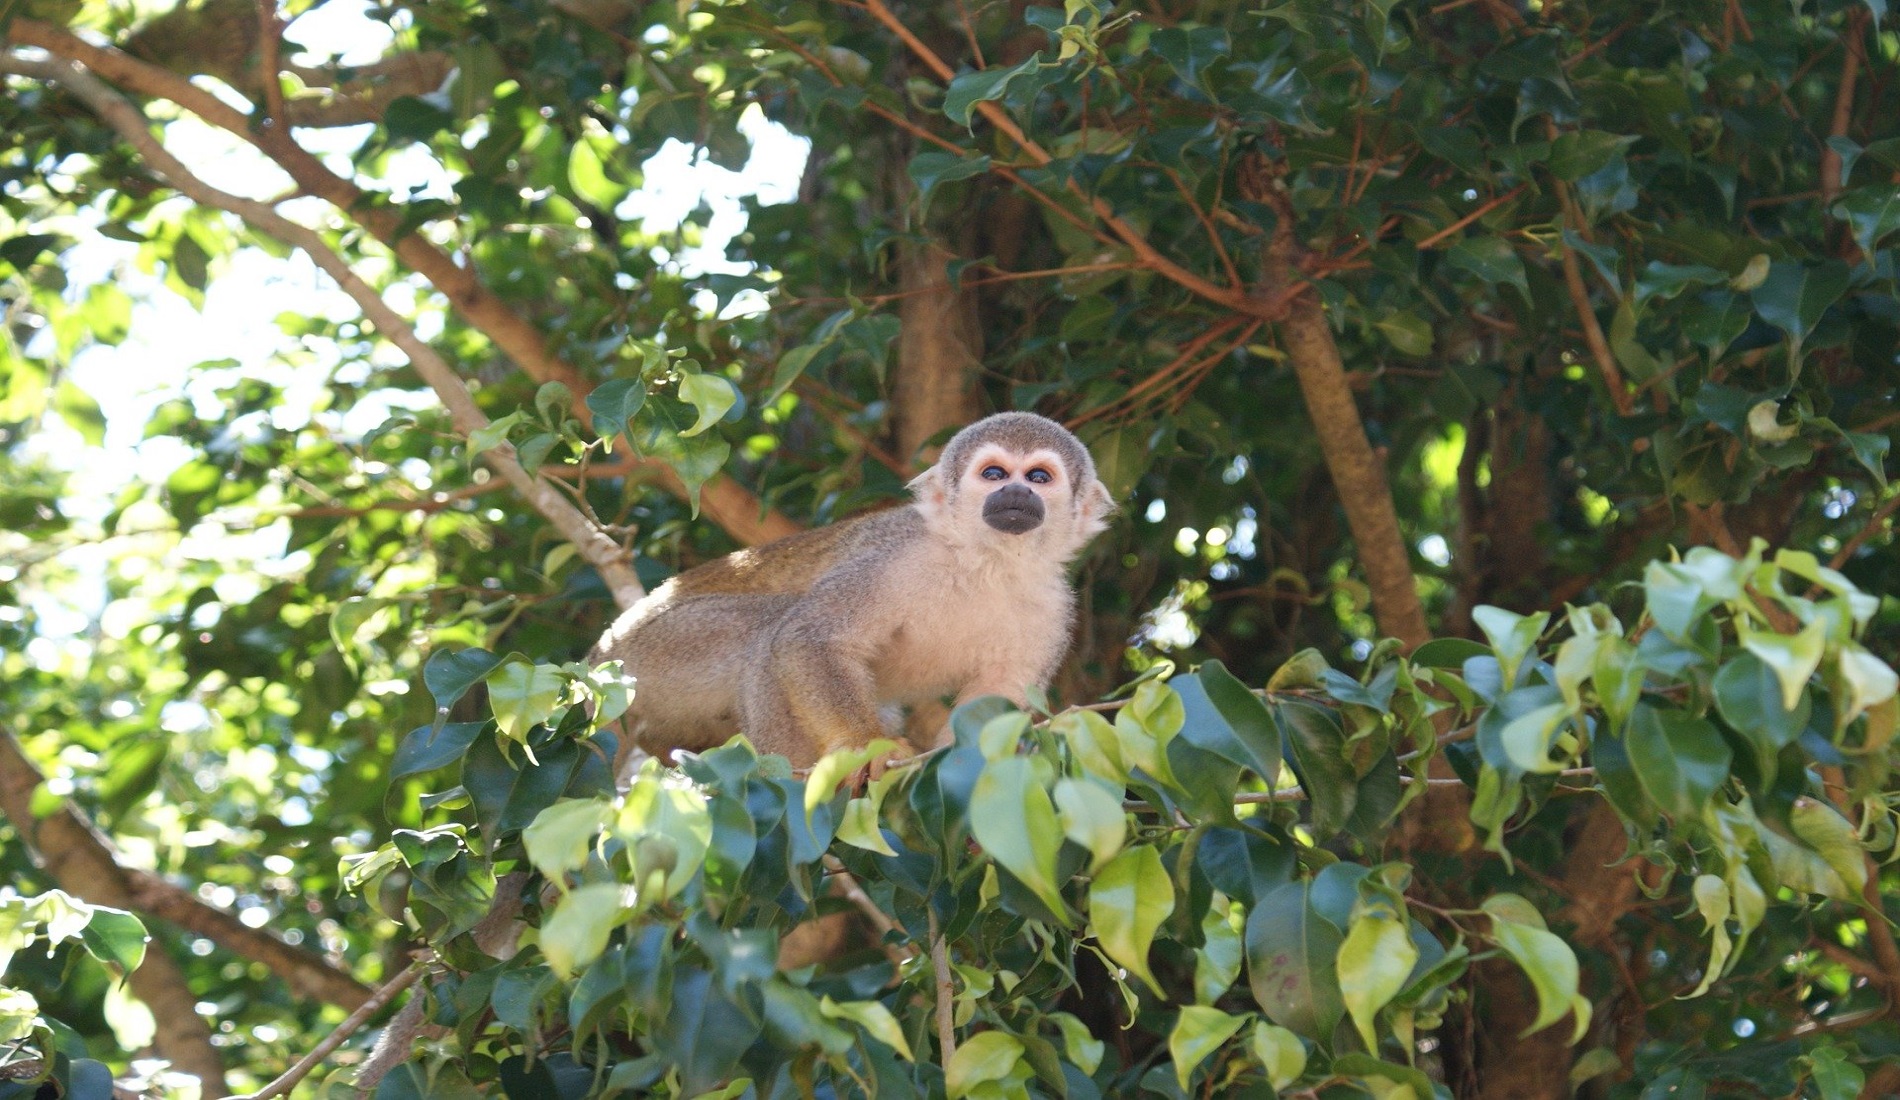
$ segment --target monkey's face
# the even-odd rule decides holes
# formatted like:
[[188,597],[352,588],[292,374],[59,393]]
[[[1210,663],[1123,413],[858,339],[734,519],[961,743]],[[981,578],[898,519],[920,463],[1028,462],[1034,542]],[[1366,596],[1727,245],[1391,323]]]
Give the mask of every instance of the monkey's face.
[[958,496],[968,501],[980,501],[980,519],[992,529],[1010,535],[1023,535],[1043,525],[1053,503],[1066,504],[1072,493],[1071,479],[1061,459],[1051,451],[1040,449],[1020,454],[1001,447],[991,446],[980,449],[968,464],[958,487]]

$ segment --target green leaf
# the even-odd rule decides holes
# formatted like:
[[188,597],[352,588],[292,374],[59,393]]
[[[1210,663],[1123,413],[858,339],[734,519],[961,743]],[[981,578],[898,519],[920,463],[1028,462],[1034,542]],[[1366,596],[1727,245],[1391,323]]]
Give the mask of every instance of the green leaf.
[[1269,1083],[1275,1090],[1284,1090],[1300,1078],[1307,1065],[1307,1052],[1299,1037],[1293,1031],[1259,1020],[1254,1026],[1249,1044],[1251,1051],[1266,1073]]
[[694,516],[698,515],[700,490],[706,482],[719,474],[730,454],[730,445],[721,437],[708,434],[690,437],[679,431],[663,430],[651,436],[642,449],[652,456],[665,462],[673,469],[687,489]]
[[1795,800],[1789,812],[1789,823],[1797,837],[1820,856],[1844,885],[1846,893],[1838,896],[1844,900],[1859,899],[1868,882],[1866,853],[1852,824],[1830,805],[1818,799],[1804,796]]
[[1525,659],[1533,654],[1537,641],[1549,622],[1549,612],[1524,616],[1490,605],[1480,605],[1472,611],[1472,619],[1484,633],[1491,645],[1499,663],[1503,688],[1508,690],[1517,683],[1519,669]]
[[489,700],[502,735],[526,745],[529,731],[535,726],[548,721],[557,705],[566,682],[558,666],[536,664],[517,652],[505,657],[485,678],[489,688]]
[[391,138],[400,143],[425,141],[454,123],[454,118],[449,112],[415,96],[401,96],[391,101],[383,112],[382,122]]
[[1179,78],[1190,85],[1206,88],[1203,78],[1207,69],[1229,53],[1230,47],[1228,35],[1222,28],[1210,26],[1177,27],[1156,31],[1149,40],[1149,47],[1167,62]]
[[890,1047],[906,1060],[914,1060],[914,1056],[898,1021],[883,1003],[875,1001],[857,1001],[837,1002],[825,995],[820,1002],[820,1010],[824,1015],[832,1018],[848,1020],[856,1024],[872,1037]]
[[866,850],[889,856],[898,855],[883,836],[879,819],[879,805],[869,798],[859,797],[850,799],[840,819],[837,834],[838,840]]
[[950,1100],[959,1100],[986,1082],[1000,1081],[1012,1075],[1025,1052],[1023,1044],[1016,1036],[1000,1030],[988,1030],[971,1036],[958,1045],[945,1068],[945,1087]]
[[1063,1038],[1064,1047],[1070,1061],[1086,1074],[1092,1076],[1100,1065],[1105,1049],[1105,1043],[1095,1038],[1081,1019],[1067,1012],[1050,1013],[1048,1018],[1056,1023]]
[[1054,801],[1064,837],[1090,852],[1090,874],[1120,853],[1127,836],[1126,816],[1119,795],[1110,792],[1096,782],[1063,777],[1058,780],[1053,791]]
[[1529,292],[1527,274],[1522,259],[1508,241],[1498,236],[1463,237],[1447,251],[1445,264],[1452,269],[1468,271],[1491,285],[1507,284],[1515,287],[1528,298]]
[[1768,664],[1752,652],[1743,652],[1724,664],[1712,680],[1712,694],[1717,711],[1724,721],[1747,741],[1754,750],[1756,768],[1764,786],[1772,784],[1780,751],[1797,740],[1808,724],[1811,708],[1808,693],[1799,693],[1795,708],[1786,706],[1778,676]]
[[709,972],[695,968],[680,971],[674,978],[672,1002],[652,1033],[656,1048],[680,1068],[680,1096],[697,1096],[714,1088],[730,1076],[743,1055],[760,1033],[761,1026],[752,1015],[726,997]]
[[1539,1004],[1538,1016],[1522,1034],[1527,1035],[1554,1024],[1568,1012],[1576,1012],[1576,1024],[1573,1042],[1587,1031],[1590,1017],[1590,1002],[1579,994],[1579,966],[1573,951],[1562,939],[1546,930],[1534,907],[1516,894],[1499,894],[1486,899],[1481,906],[1492,918],[1492,938],[1520,966],[1535,989]]
[[329,631],[331,639],[346,660],[355,666],[359,652],[368,649],[374,651],[374,642],[359,642],[359,637],[377,614],[390,606],[391,601],[379,598],[363,597],[351,597],[341,602],[330,616]]
[[679,397],[696,408],[699,417],[694,425],[679,433],[682,437],[696,436],[725,417],[739,400],[738,391],[729,380],[716,374],[697,372],[684,375],[679,382]]
[[[570,145],[567,166],[567,180],[574,194],[583,201],[604,211],[611,211],[627,194],[628,188],[624,183],[610,178],[601,151],[587,138],[583,137]],[[616,148],[610,144],[608,150]]]
[[972,834],[988,855],[1022,881],[1051,912],[1059,915],[1068,913],[1057,876],[1057,857],[1063,835],[1047,790],[1040,784],[1030,758],[1015,756],[989,762],[977,780],[970,799],[970,821]]
[[1058,715],[1050,722],[1050,731],[1068,746],[1072,758],[1086,776],[1101,780],[1115,787],[1125,787],[1129,775],[1121,757],[1120,741],[1115,728],[1097,712],[1070,710]]
[[82,941],[88,952],[101,961],[116,965],[122,973],[128,974],[137,969],[142,961],[150,938],[142,922],[130,912],[96,904],[89,920],[82,932]]
[[1850,277],[1847,265],[1830,259],[1812,266],[1796,261],[1784,261],[1771,264],[1767,277],[1751,294],[1756,311],[1765,321],[1788,334],[1791,342],[1791,360],[1798,366],[1801,348],[1828,309],[1848,289]]
[[1430,324],[1417,314],[1409,312],[1395,312],[1373,323],[1395,350],[1405,355],[1422,358],[1430,355],[1433,347],[1434,334]]
[[[588,748],[571,739],[560,740],[539,749],[539,764],[512,761],[503,754],[495,737],[477,737],[463,760],[461,783],[475,804],[477,818],[486,836],[497,837],[524,829],[541,810],[552,804],[575,783],[590,783],[590,767],[605,774],[607,764],[597,756],[605,735]],[[612,779],[599,775],[601,787]]]
[[[632,850],[636,884],[643,892],[639,902],[644,905],[661,899],[654,896],[655,888],[666,897],[676,896],[697,875],[711,844],[713,826],[706,793],[699,788],[668,781],[656,761],[649,761],[626,793],[612,827],[615,836]],[[653,880],[655,872],[664,872],[664,881],[656,884]]]
[[1835,728],[1840,731],[1866,711],[1895,697],[1900,681],[1892,667],[1859,644],[1850,642],[1839,646],[1833,683],[1835,687]]
[[1715,607],[1718,601],[1704,590],[1700,582],[1668,563],[1653,560],[1646,568],[1644,584],[1647,610],[1657,626],[1667,638],[1681,645],[1689,645],[1692,630],[1703,615]]
[[1800,703],[1810,678],[1818,668],[1825,651],[1827,624],[1824,619],[1816,618],[1808,623],[1797,635],[1784,635],[1740,627],[1738,631],[1744,648],[1763,662],[1774,674],[1779,684],[1784,710],[1794,710]]
[[1308,883],[1298,880],[1278,887],[1261,897],[1249,915],[1246,928],[1246,950],[1250,987],[1255,999],[1270,1020],[1315,1041],[1331,1043],[1333,1029],[1346,1012],[1336,976],[1335,962],[1342,939],[1339,929],[1322,917],[1310,903]]
[[615,881],[582,885],[562,896],[539,931],[538,941],[543,955],[556,974],[566,980],[599,958],[613,929],[630,913],[628,887]]
[[1173,885],[1156,849],[1146,844],[1127,849],[1101,869],[1090,884],[1090,930],[1108,956],[1120,966],[1139,977],[1159,995],[1165,995],[1149,967],[1147,956],[1157,930],[1173,912],[1176,902]]
[[1714,793],[1728,778],[1732,752],[1712,723],[1682,711],[1638,703],[1623,739],[1635,774],[1652,802],[1678,820],[1695,820]]
[[1228,725],[1237,741],[1246,751],[1248,759],[1236,762],[1252,769],[1269,788],[1276,782],[1282,760],[1282,744],[1280,732],[1265,702],[1228,671],[1222,662],[1214,660],[1203,663],[1198,672],[1198,680],[1209,701]]
[[1176,1079],[1181,1089],[1187,1092],[1193,1071],[1204,1061],[1213,1054],[1247,1022],[1248,1016],[1235,1016],[1210,1006],[1190,1005],[1181,1009],[1168,1041]]
[[1635,301],[1639,307],[1653,298],[1672,299],[1690,287],[1704,285],[1720,285],[1728,279],[1726,273],[1716,268],[1698,264],[1686,265],[1674,265],[1652,260],[1638,276],[1635,287]]
[[1559,134],[1552,143],[1548,166],[1553,175],[1563,180],[1574,181],[1598,172],[1623,155],[1627,147],[1639,140],[1637,135],[1620,135],[1597,130],[1581,130]]
[[592,415],[594,432],[602,438],[610,441],[616,436],[629,430],[628,426],[645,403],[647,392],[646,383],[639,378],[614,378],[596,387],[588,394],[585,404]]
[[1733,946],[1727,926],[1731,910],[1729,886],[1720,876],[1705,873],[1697,876],[1692,886],[1692,893],[1699,913],[1703,919],[1705,929],[1711,937],[1711,955],[1700,982],[1690,993],[1681,996],[1686,999],[1702,996],[1725,972],[1730,962]]
[[978,155],[938,150],[927,150],[914,155],[907,166],[907,172],[915,187],[919,205],[927,208],[931,194],[941,184],[975,177],[989,171],[991,159],[988,155]]
[[1704,350],[1711,360],[1718,359],[1747,328],[1753,316],[1751,304],[1742,296],[1723,288],[1700,294],[1683,308],[1680,322],[1683,335]]
[[1505,753],[1513,765],[1527,773],[1557,773],[1567,766],[1568,759],[1551,757],[1558,732],[1567,724],[1571,709],[1568,703],[1560,702],[1535,708],[1508,721],[1498,734]]
[[1007,92],[1011,83],[1020,78],[1034,73],[1042,66],[1042,55],[1038,51],[1017,65],[1007,68],[988,68],[962,74],[951,81],[945,92],[943,111],[951,120],[967,128],[971,126],[972,115],[979,103],[1001,99]]
[[612,808],[603,798],[560,801],[544,810],[523,830],[522,838],[529,861],[558,885],[565,873],[584,866],[604,827],[614,817]]
[[501,446],[506,440],[509,431],[524,421],[524,414],[519,410],[492,420],[487,424],[470,432],[468,438],[468,452],[471,459],[487,451]]
[[1374,1025],[1378,1012],[1402,990],[1419,956],[1406,924],[1382,907],[1358,912],[1338,950],[1336,969],[1342,999],[1367,1049],[1377,1051],[1378,1043]]
[[1115,725],[1122,762],[1132,770],[1138,768],[1167,786],[1179,790],[1181,785],[1168,763],[1168,746],[1185,724],[1185,710],[1179,695],[1166,684],[1150,679],[1138,687],[1133,698],[1117,714]]
[[390,763],[390,779],[395,780],[435,770],[461,761],[486,725],[483,721],[421,726],[407,734],[399,745]]
[[1608,334],[1608,341],[1617,361],[1632,379],[1641,382],[1659,377],[1665,371],[1665,364],[1649,351],[1638,335],[1638,312],[1631,300],[1625,298],[1620,301],[1614,314]]
[[1274,714],[1284,734],[1312,812],[1312,830],[1316,840],[1324,841],[1338,832],[1351,817],[1358,798],[1358,777],[1346,754],[1345,734],[1335,711],[1304,702],[1292,701],[1274,705]]
[[1855,189],[1842,196],[1832,209],[1833,215],[1849,224],[1856,242],[1865,253],[1872,257],[1880,240],[1900,227],[1900,188],[1886,184]]
[[802,988],[781,980],[770,980],[760,984],[760,993],[767,1040],[780,1049],[805,1050],[816,1049],[831,1057],[843,1056],[853,1048],[854,1038],[850,1032],[827,1019],[819,998]]
[[1866,1078],[1862,1069],[1849,1061],[1846,1052],[1831,1043],[1815,1047],[1805,1058],[1814,1084],[1823,1100],[1856,1100],[1866,1087]]
[[[1229,902],[1225,895],[1216,892],[1201,925],[1203,946],[1195,953],[1195,995],[1198,1003],[1211,1004],[1227,992],[1239,974],[1244,958],[1244,908]],[[1242,918],[1242,923],[1236,923],[1236,918]]]
[[455,651],[440,649],[431,654],[424,667],[423,679],[439,710],[445,710],[461,699],[474,684],[483,680],[501,662],[501,658],[480,647]]

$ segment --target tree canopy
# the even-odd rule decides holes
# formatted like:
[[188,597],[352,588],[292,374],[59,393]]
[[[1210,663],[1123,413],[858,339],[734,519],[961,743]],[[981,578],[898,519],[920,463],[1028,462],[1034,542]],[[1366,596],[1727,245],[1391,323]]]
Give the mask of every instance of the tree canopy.
[[[0,12],[0,732],[0,1097],[233,1092],[376,1097],[787,1096],[1882,1096],[1900,1092],[1896,649],[1900,571],[1886,471],[1900,370],[1900,38],[1877,0],[1003,3],[849,0],[372,2],[10,0]],[[951,746],[858,783],[849,753],[801,773],[738,742],[614,786],[606,766],[627,683],[582,659],[611,616],[678,568],[896,501],[955,427],[1005,407],[1057,417],[1087,441],[1122,514],[1076,566],[1083,613],[1064,673],[1029,713],[986,699],[956,711]],[[222,300],[246,302],[256,355],[203,361],[137,403],[139,347],[194,354]],[[837,911],[861,934],[813,966],[778,966],[784,936]]]

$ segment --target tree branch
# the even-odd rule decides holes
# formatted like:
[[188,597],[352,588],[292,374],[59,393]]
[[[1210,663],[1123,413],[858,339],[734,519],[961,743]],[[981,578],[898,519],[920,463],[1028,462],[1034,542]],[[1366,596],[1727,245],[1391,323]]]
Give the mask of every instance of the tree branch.
[[425,962],[416,961],[378,989],[334,1030],[284,1073],[256,1092],[227,1098],[227,1100],[266,1100],[287,1094],[365,1023],[403,991],[416,983],[426,971]]
[[[259,231],[304,251],[360,306],[366,318],[401,350],[448,410],[457,429],[465,438],[489,423],[458,374],[314,231],[286,218],[268,205],[222,192],[199,179],[152,136],[145,115],[73,61],[29,61],[9,55],[0,61],[0,69],[62,84],[138,151],[150,167],[180,193],[200,204],[234,214]],[[597,569],[622,610],[645,594],[626,552],[546,481],[528,473],[505,446],[483,453],[482,458]]]
[[[1128,247],[1143,265],[1197,295],[1241,314],[1272,320],[1279,316],[1279,302],[1247,294],[1241,287],[1222,287],[1180,266],[1160,253],[1138,230],[1118,216],[1106,199],[1090,194],[1072,179],[1068,188],[1084,202],[1114,237]],[[859,6],[894,35],[946,85],[956,78],[955,70],[913,32],[882,0],[843,0],[851,6]],[[1039,166],[1047,166],[1054,158],[1019,127],[998,102],[984,100],[975,106],[982,116],[1026,153]]]
[[[1586,344],[1596,364],[1617,414],[1624,417],[1632,415],[1634,407],[1633,400],[1594,311],[1575,250],[1565,244],[1561,261],[1566,287],[1583,330]],[[1565,225],[1581,231],[1581,220],[1565,182],[1557,179],[1554,184],[1563,212]]]
[[276,0],[255,0],[259,25],[259,63],[258,76],[266,111],[265,125],[284,127],[288,119],[283,95],[281,75],[282,64],[281,60],[283,24],[278,14]]
[[[177,74],[133,58],[119,50],[93,45],[62,29],[35,19],[15,19],[6,32],[13,43],[40,47],[60,58],[78,62],[99,76],[139,95],[169,100],[258,148],[291,177],[305,193],[322,197],[388,247],[405,264],[429,281],[472,326],[479,330],[536,382],[561,381],[573,392],[575,415],[591,425],[591,413],[584,401],[593,384],[550,350],[544,337],[534,325],[486,288],[471,268],[464,267],[420,233],[403,231],[400,212],[389,204],[385,195],[368,193],[333,172],[295,141],[287,128],[253,128],[248,117]],[[763,503],[740,484],[722,473],[702,486],[701,503],[705,514],[742,544],[754,545],[797,532],[800,526]],[[671,467],[655,460],[642,460],[657,472],[659,481],[673,494],[685,496],[685,487]]]
[[930,952],[935,1000],[935,1021],[939,1044],[939,1064],[948,1065],[956,1050],[954,1015],[954,981],[950,967],[947,941],[940,928],[934,908],[926,906]]
[[[1854,6],[1847,14],[1843,32],[1844,56],[1830,128],[1830,137],[1846,137],[1851,121],[1858,73],[1863,62],[1865,29],[1868,13],[1866,7]],[[1825,141],[1822,145],[1820,164],[1822,206],[1830,206],[1847,182],[1843,177],[1843,161],[1841,155]]]
[[1379,631],[1402,640],[1408,650],[1423,644],[1430,636],[1382,462],[1371,447],[1322,304],[1312,292],[1296,293],[1304,250],[1296,235],[1296,218],[1289,197],[1263,156],[1255,153],[1242,166],[1240,185],[1243,196],[1273,208],[1276,222],[1265,251],[1265,292],[1274,295],[1292,294],[1279,334],[1295,370],[1325,461],[1347,519],[1369,587]]
[[246,959],[264,964],[301,997],[348,1008],[360,1004],[371,991],[315,952],[284,942],[267,930],[248,927],[223,910],[207,905],[193,894],[152,873],[124,866],[115,848],[76,807],[65,801],[45,817],[34,819],[32,797],[45,779],[8,730],[0,727],[0,809],[39,858],[40,864],[62,889],[93,902],[152,915],[212,941]]

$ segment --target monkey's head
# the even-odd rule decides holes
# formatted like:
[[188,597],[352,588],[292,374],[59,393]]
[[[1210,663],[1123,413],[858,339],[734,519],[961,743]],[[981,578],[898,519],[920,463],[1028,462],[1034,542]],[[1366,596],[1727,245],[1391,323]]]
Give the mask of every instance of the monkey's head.
[[1098,477],[1090,454],[1075,436],[1055,421],[1030,413],[1010,412],[990,416],[959,431],[943,449],[937,465],[910,484],[927,516],[947,521],[959,532],[987,533],[1008,543],[1023,539],[1066,561],[1102,529],[1115,509],[1110,495]]

